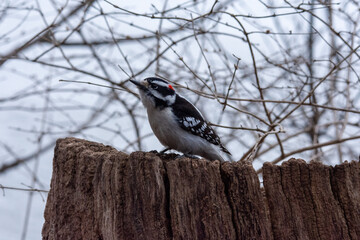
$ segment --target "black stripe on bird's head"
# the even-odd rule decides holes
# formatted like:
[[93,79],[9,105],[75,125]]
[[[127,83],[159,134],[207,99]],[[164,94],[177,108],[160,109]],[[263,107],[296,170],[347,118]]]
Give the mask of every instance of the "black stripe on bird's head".
[[150,88],[154,89],[161,93],[163,96],[176,94],[175,93],[175,91],[171,84],[170,84],[166,81],[162,79],[154,77],[149,77],[151,78],[147,78],[143,81],[147,81]]
[[[170,106],[175,103],[176,98],[176,94],[175,90],[172,86],[171,84],[164,80],[156,77],[150,77],[145,79],[141,82],[139,82],[131,80],[130,81],[137,86],[142,93],[150,97],[152,97],[156,107],[164,108],[165,107]],[[146,103],[143,100],[144,104]]]

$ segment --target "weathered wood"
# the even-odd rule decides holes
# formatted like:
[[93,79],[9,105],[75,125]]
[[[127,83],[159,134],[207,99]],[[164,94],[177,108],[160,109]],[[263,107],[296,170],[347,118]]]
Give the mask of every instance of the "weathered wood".
[[175,158],[176,154],[164,154],[137,152],[128,155],[120,152],[109,146],[73,138],[65,138],[57,141],[53,163],[53,174],[45,212],[45,222],[43,228],[43,239],[215,239],[359,239],[360,233],[360,167],[358,162],[346,163],[333,167],[314,162],[309,164],[302,160],[292,159],[280,166],[265,164],[263,170],[264,189],[261,189],[259,180],[251,164],[211,162],[203,159]]
[[237,234],[237,239],[263,239],[265,240],[272,239],[271,227],[269,217],[266,212],[266,204],[264,200],[263,194],[259,187],[260,185],[259,178],[251,165],[227,162],[222,164],[222,170],[223,180],[225,184],[225,189],[233,214],[233,224],[235,227]]
[[164,181],[164,167],[162,161],[153,154],[140,152],[134,153],[129,156],[110,147],[72,138],[65,138],[57,142],[53,164],[53,175],[45,213],[45,223],[43,229],[43,239],[169,239],[171,235],[170,222],[168,216],[168,209]]
[[183,158],[183,159],[167,161],[165,164],[169,181],[169,204],[171,220],[171,226],[174,239],[236,239],[235,230],[232,224],[232,215],[231,210],[228,204],[224,190],[224,183],[222,182],[220,170],[220,161],[212,162],[205,160]]
[[[272,227],[274,239],[322,239],[326,240],[331,239],[359,239],[359,219],[360,215],[359,206],[360,195],[358,194],[360,190],[359,186],[359,163],[352,163],[355,170],[350,174],[350,169],[343,171],[344,167],[350,164],[345,164],[337,166],[335,168],[316,162],[312,162],[308,165],[304,160],[292,159],[279,166],[269,164],[264,164],[263,170],[264,176],[264,185],[269,206]],[[349,196],[356,192],[358,195]],[[355,205],[350,207],[349,202]],[[347,215],[345,209],[349,210]],[[351,189],[345,190],[350,187]]]
[[348,233],[351,239],[360,239],[360,166],[359,162],[355,162],[347,163],[348,162],[336,166],[332,168],[331,181],[332,187],[335,199],[338,201],[344,215],[348,229]]

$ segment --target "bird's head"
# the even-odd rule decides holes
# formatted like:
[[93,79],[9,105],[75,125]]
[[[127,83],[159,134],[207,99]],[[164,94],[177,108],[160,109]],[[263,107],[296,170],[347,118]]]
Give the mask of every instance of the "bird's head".
[[129,80],[138,87],[141,99],[143,103],[146,108],[151,107],[158,107],[162,108],[173,105],[176,99],[176,93],[174,87],[166,81],[162,79],[155,77],[147,78],[140,82],[133,80]]

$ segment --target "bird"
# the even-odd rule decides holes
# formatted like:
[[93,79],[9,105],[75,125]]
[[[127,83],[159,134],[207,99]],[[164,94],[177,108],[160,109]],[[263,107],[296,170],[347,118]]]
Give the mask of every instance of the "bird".
[[205,119],[199,110],[185,98],[177,93],[172,85],[165,80],[157,77],[148,77],[142,81],[130,80],[130,82],[137,86],[141,100],[147,111],[148,120],[154,134],[162,145],[166,146],[166,150],[171,149],[181,152],[187,157],[193,157],[196,155],[212,161],[216,160],[225,161],[221,153],[231,154],[224,146],[221,142],[219,137]]

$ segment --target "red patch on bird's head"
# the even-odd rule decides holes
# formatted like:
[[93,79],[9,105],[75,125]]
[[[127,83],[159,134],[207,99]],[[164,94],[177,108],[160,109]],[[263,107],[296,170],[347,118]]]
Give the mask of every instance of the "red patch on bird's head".
[[171,87],[173,86],[169,84],[168,86],[171,90],[175,91],[173,87]]

